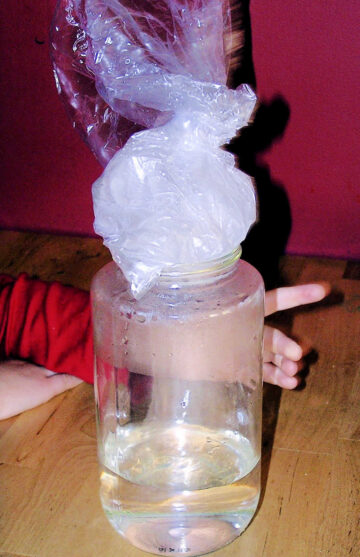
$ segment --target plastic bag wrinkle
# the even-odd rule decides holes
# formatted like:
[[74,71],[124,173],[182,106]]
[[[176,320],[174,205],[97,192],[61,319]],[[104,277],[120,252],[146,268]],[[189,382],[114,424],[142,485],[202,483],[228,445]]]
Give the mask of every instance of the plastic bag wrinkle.
[[[110,160],[101,176],[93,186],[95,231],[103,237],[114,258],[130,282],[133,294],[139,298],[156,281],[164,268],[181,263],[190,264],[216,259],[233,251],[243,240],[256,217],[255,194],[251,179],[235,167],[234,156],[221,149],[250,118],[256,99],[247,85],[231,91],[226,85],[229,60],[226,47],[230,33],[229,2],[219,0],[174,0],[162,1],[74,0],[62,3],[71,7],[73,35],[76,29],[78,42],[72,55],[81,73],[83,92],[86,79],[90,95],[79,94],[79,87],[73,85],[69,68],[59,54],[55,66],[63,93],[75,100],[74,112],[84,109],[83,129],[87,121],[86,133],[90,144],[102,162]],[[122,139],[116,139],[121,123],[127,123]],[[109,157],[111,149],[115,148],[122,147]],[[93,122],[88,113],[93,110]],[[60,74],[64,67],[66,75]]]

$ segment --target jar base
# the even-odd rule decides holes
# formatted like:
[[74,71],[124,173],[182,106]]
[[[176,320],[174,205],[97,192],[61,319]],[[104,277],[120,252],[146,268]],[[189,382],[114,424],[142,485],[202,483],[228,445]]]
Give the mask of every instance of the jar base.
[[180,557],[185,555],[189,557],[203,555],[214,551],[230,543],[244,531],[253,517],[254,512],[245,512],[225,517],[221,516],[198,516],[179,518],[135,518],[112,512],[106,513],[113,527],[128,541],[137,548],[150,553],[167,556]]

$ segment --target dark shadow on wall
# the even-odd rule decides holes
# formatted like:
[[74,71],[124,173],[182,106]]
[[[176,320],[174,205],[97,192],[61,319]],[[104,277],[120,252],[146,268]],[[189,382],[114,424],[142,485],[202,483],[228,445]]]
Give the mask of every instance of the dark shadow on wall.
[[255,266],[262,273],[267,289],[279,285],[279,258],[284,254],[291,228],[291,214],[287,195],[283,187],[272,179],[269,167],[259,160],[259,154],[267,150],[275,140],[282,136],[288,121],[290,112],[287,104],[284,99],[277,97],[268,104],[261,104],[257,110],[253,124],[242,130],[239,136],[231,144],[230,149],[237,157],[239,168],[254,178],[256,188],[258,196],[258,221],[252,228],[243,244],[243,258]]
[[[254,178],[256,188],[258,196],[258,221],[252,228],[243,244],[243,258],[255,266],[262,274],[267,288],[279,286],[279,260],[285,250],[291,228],[291,214],[287,195],[283,187],[272,179],[269,167],[260,159],[260,155],[270,148],[273,143],[281,138],[286,128],[290,115],[290,110],[289,106],[284,98],[277,96],[268,103],[259,103],[252,124],[242,130],[227,148],[236,156],[239,168]],[[242,83],[249,83],[256,91],[256,80],[252,56],[252,45],[250,15],[250,0],[238,0],[233,2],[232,14],[236,37],[236,47],[233,52],[233,59],[231,64],[229,86],[235,87]]]

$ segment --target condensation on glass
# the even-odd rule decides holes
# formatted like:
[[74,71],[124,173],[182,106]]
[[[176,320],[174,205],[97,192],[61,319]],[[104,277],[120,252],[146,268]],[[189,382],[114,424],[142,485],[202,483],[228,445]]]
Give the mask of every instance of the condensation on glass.
[[262,397],[262,344],[264,313],[264,286],[259,273],[246,262],[238,261],[239,250],[227,257],[198,266],[179,266],[163,273],[156,285],[139,300],[134,299],[120,269],[112,262],[98,272],[92,283],[95,359],[95,382],[102,505],[109,520],[116,530],[130,542],[145,551],[161,555],[192,556],[210,552],[230,542],[244,531],[255,513],[260,493],[261,413]]

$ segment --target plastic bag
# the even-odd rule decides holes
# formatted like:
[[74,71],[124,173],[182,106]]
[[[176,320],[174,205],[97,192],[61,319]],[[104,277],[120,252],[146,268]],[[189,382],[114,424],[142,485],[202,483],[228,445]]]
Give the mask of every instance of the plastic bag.
[[[131,135],[145,127],[130,120],[113,110],[96,89],[95,76],[92,70],[88,68],[86,64],[89,42],[83,15],[84,11],[80,8],[80,4],[70,0],[57,0],[51,27],[51,51],[55,81],[58,92],[71,119],[73,127],[77,129],[100,163],[105,166],[115,153],[124,145]],[[231,65],[235,71],[238,67],[238,59],[241,55],[243,45],[242,40],[242,16],[239,12],[239,4],[231,0],[232,8],[230,13],[230,2],[223,2],[224,39],[225,59],[226,72],[231,75]],[[147,2],[146,6],[161,18],[169,22],[170,14],[170,9],[165,2]],[[90,3],[97,9],[99,2]],[[137,2],[140,8],[146,4]],[[135,6],[135,1],[130,3]],[[221,36],[221,26],[219,30]]]
[[74,127],[78,130],[83,139],[88,145],[102,166],[105,166],[112,157],[126,142],[132,134],[144,128],[128,120],[112,109],[97,91],[94,74],[86,65],[88,38],[85,30],[82,26],[73,0],[58,0],[52,21],[51,32],[51,53],[56,86]]
[[[67,3],[67,23],[77,30],[76,63],[84,69],[83,74],[95,81],[96,91],[118,119],[115,126],[120,126],[123,120],[145,130],[134,134],[112,158],[93,188],[95,231],[103,237],[113,256],[130,282],[134,296],[140,297],[154,282],[165,268],[181,263],[197,263],[222,257],[239,246],[256,216],[255,194],[250,178],[235,167],[233,155],[221,149],[249,119],[256,101],[254,93],[246,85],[232,91],[226,87],[228,60],[225,49],[231,35],[228,3],[220,0],[172,0],[162,1],[74,0]],[[59,75],[60,62],[56,70],[61,85],[67,81]],[[87,135],[90,144],[91,128]],[[83,102],[78,94],[76,102]]]

